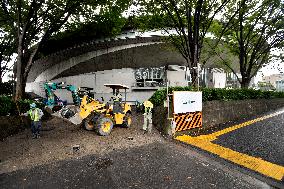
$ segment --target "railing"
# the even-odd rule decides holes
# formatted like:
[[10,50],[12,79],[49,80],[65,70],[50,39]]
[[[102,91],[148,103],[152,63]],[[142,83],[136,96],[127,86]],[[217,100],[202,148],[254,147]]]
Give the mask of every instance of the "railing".
[[157,88],[164,87],[166,84],[162,82],[152,81],[145,81],[143,82],[135,82],[132,87],[133,88]]

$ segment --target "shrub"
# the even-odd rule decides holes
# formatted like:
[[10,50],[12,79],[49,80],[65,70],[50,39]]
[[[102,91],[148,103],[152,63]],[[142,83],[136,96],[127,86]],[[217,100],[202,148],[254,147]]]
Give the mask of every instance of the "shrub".
[[[201,89],[202,93],[202,100],[204,101],[221,100],[225,101],[234,100],[255,99],[263,99],[280,98],[284,98],[284,92],[263,91],[251,89],[223,89],[207,88],[203,88]],[[151,102],[156,106],[162,105],[163,103],[166,99],[167,95],[166,93],[166,89],[162,89],[155,92],[150,99]],[[196,91],[196,89],[191,87],[169,87],[169,94],[172,94],[173,91]],[[172,98],[169,99],[172,100]]]
[[11,101],[11,97],[5,96],[0,96],[0,116],[4,116],[9,114],[13,108],[14,104],[12,100]]
[[[0,96],[0,116],[13,115],[18,115],[21,113],[23,113],[27,112],[30,108],[30,104],[34,102],[37,104],[37,107],[42,109],[44,106],[44,104],[28,99],[18,100],[20,101],[15,102],[11,99],[13,98],[9,96]],[[20,110],[20,113],[19,112]]]

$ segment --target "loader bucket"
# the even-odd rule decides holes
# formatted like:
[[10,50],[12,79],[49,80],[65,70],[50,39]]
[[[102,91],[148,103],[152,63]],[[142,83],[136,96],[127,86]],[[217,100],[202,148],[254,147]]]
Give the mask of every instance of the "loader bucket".
[[66,106],[64,107],[59,111],[52,114],[54,116],[61,118],[70,122],[76,125],[77,125],[81,124],[83,119],[81,117],[79,113],[79,107],[70,105],[71,106]]
[[67,120],[76,125],[78,125],[82,123],[82,119],[80,115],[78,114],[80,113],[77,113],[72,117]]
[[81,107],[79,107],[75,105],[64,106],[60,111],[56,112],[53,114],[52,115],[62,118],[72,123],[77,125],[82,123],[83,119],[87,118],[92,112],[103,113],[107,111],[107,109],[105,109],[105,104],[95,100],[85,95],[82,99],[80,106]]

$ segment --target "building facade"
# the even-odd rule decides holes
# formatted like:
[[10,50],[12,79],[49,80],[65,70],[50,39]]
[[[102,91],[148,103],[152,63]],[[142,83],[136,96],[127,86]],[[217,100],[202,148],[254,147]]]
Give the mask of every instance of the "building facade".
[[[48,56],[36,61],[33,65],[29,74],[25,92],[31,92],[43,97],[45,97],[45,92],[43,88],[43,83],[48,82],[63,82],[78,87],[86,87],[93,88],[94,96],[96,98],[104,97],[104,99],[109,99],[113,92],[108,88],[104,87],[105,83],[122,84],[131,87],[127,92],[127,101],[132,102],[138,101],[141,102],[151,97],[155,91],[167,85],[172,86],[188,86],[191,81],[190,72],[185,60],[180,53],[169,48],[167,44],[163,43],[159,36],[146,34],[144,36],[134,32],[130,32],[112,39],[98,40],[72,47]],[[228,86],[227,81],[227,74],[221,69],[204,68],[202,71],[199,66],[200,74],[199,86],[217,88],[224,88]],[[71,102],[72,100],[71,94],[63,90],[58,90],[54,92],[61,98]]]
[[284,92],[284,80],[278,80],[280,81],[276,81],[276,91],[283,92]]
[[[167,81],[172,86],[188,86],[185,68],[186,64],[184,58],[178,52],[168,48],[161,40],[159,36],[138,36],[131,33],[123,37],[119,36],[117,39],[98,40],[76,46],[48,56],[36,61],[33,65],[29,74],[25,92],[31,92],[43,97],[45,97],[45,92],[43,88],[43,83],[48,82],[63,82],[78,87],[88,87],[93,88],[95,98],[103,97],[107,99],[112,95],[112,91],[103,85],[107,83],[122,84],[131,87],[127,92],[128,101],[132,102],[139,101],[143,101],[149,98],[158,89],[166,86]],[[54,92],[61,98],[70,102],[72,101],[71,94],[63,90],[58,90]]]
[[277,84],[275,83],[278,81],[284,80],[284,74],[274,74],[267,76],[263,77],[263,82],[269,83],[273,85],[273,86],[275,89]]

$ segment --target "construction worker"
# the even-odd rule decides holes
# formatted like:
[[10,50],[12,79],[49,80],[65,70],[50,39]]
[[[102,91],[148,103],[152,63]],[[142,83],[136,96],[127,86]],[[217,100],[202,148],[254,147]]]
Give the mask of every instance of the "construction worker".
[[122,111],[123,111],[121,106],[122,96],[119,92],[118,88],[115,92],[114,96],[110,98],[113,100],[113,112],[116,113],[122,113]]
[[118,89],[116,89],[115,93],[116,94],[112,97],[114,102],[121,102],[122,100],[122,95],[120,94]]
[[143,129],[145,133],[147,133],[145,132],[151,133],[152,129],[152,114],[153,104],[149,101],[148,100],[143,103],[144,107],[144,120]]
[[41,120],[40,122],[42,115],[43,117],[43,113],[41,109],[37,108],[36,109],[36,105],[37,104],[33,103],[31,104],[30,105],[30,110],[23,114],[21,115],[29,116],[31,119],[31,127],[32,135],[33,135],[32,137],[33,139],[40,138]]

